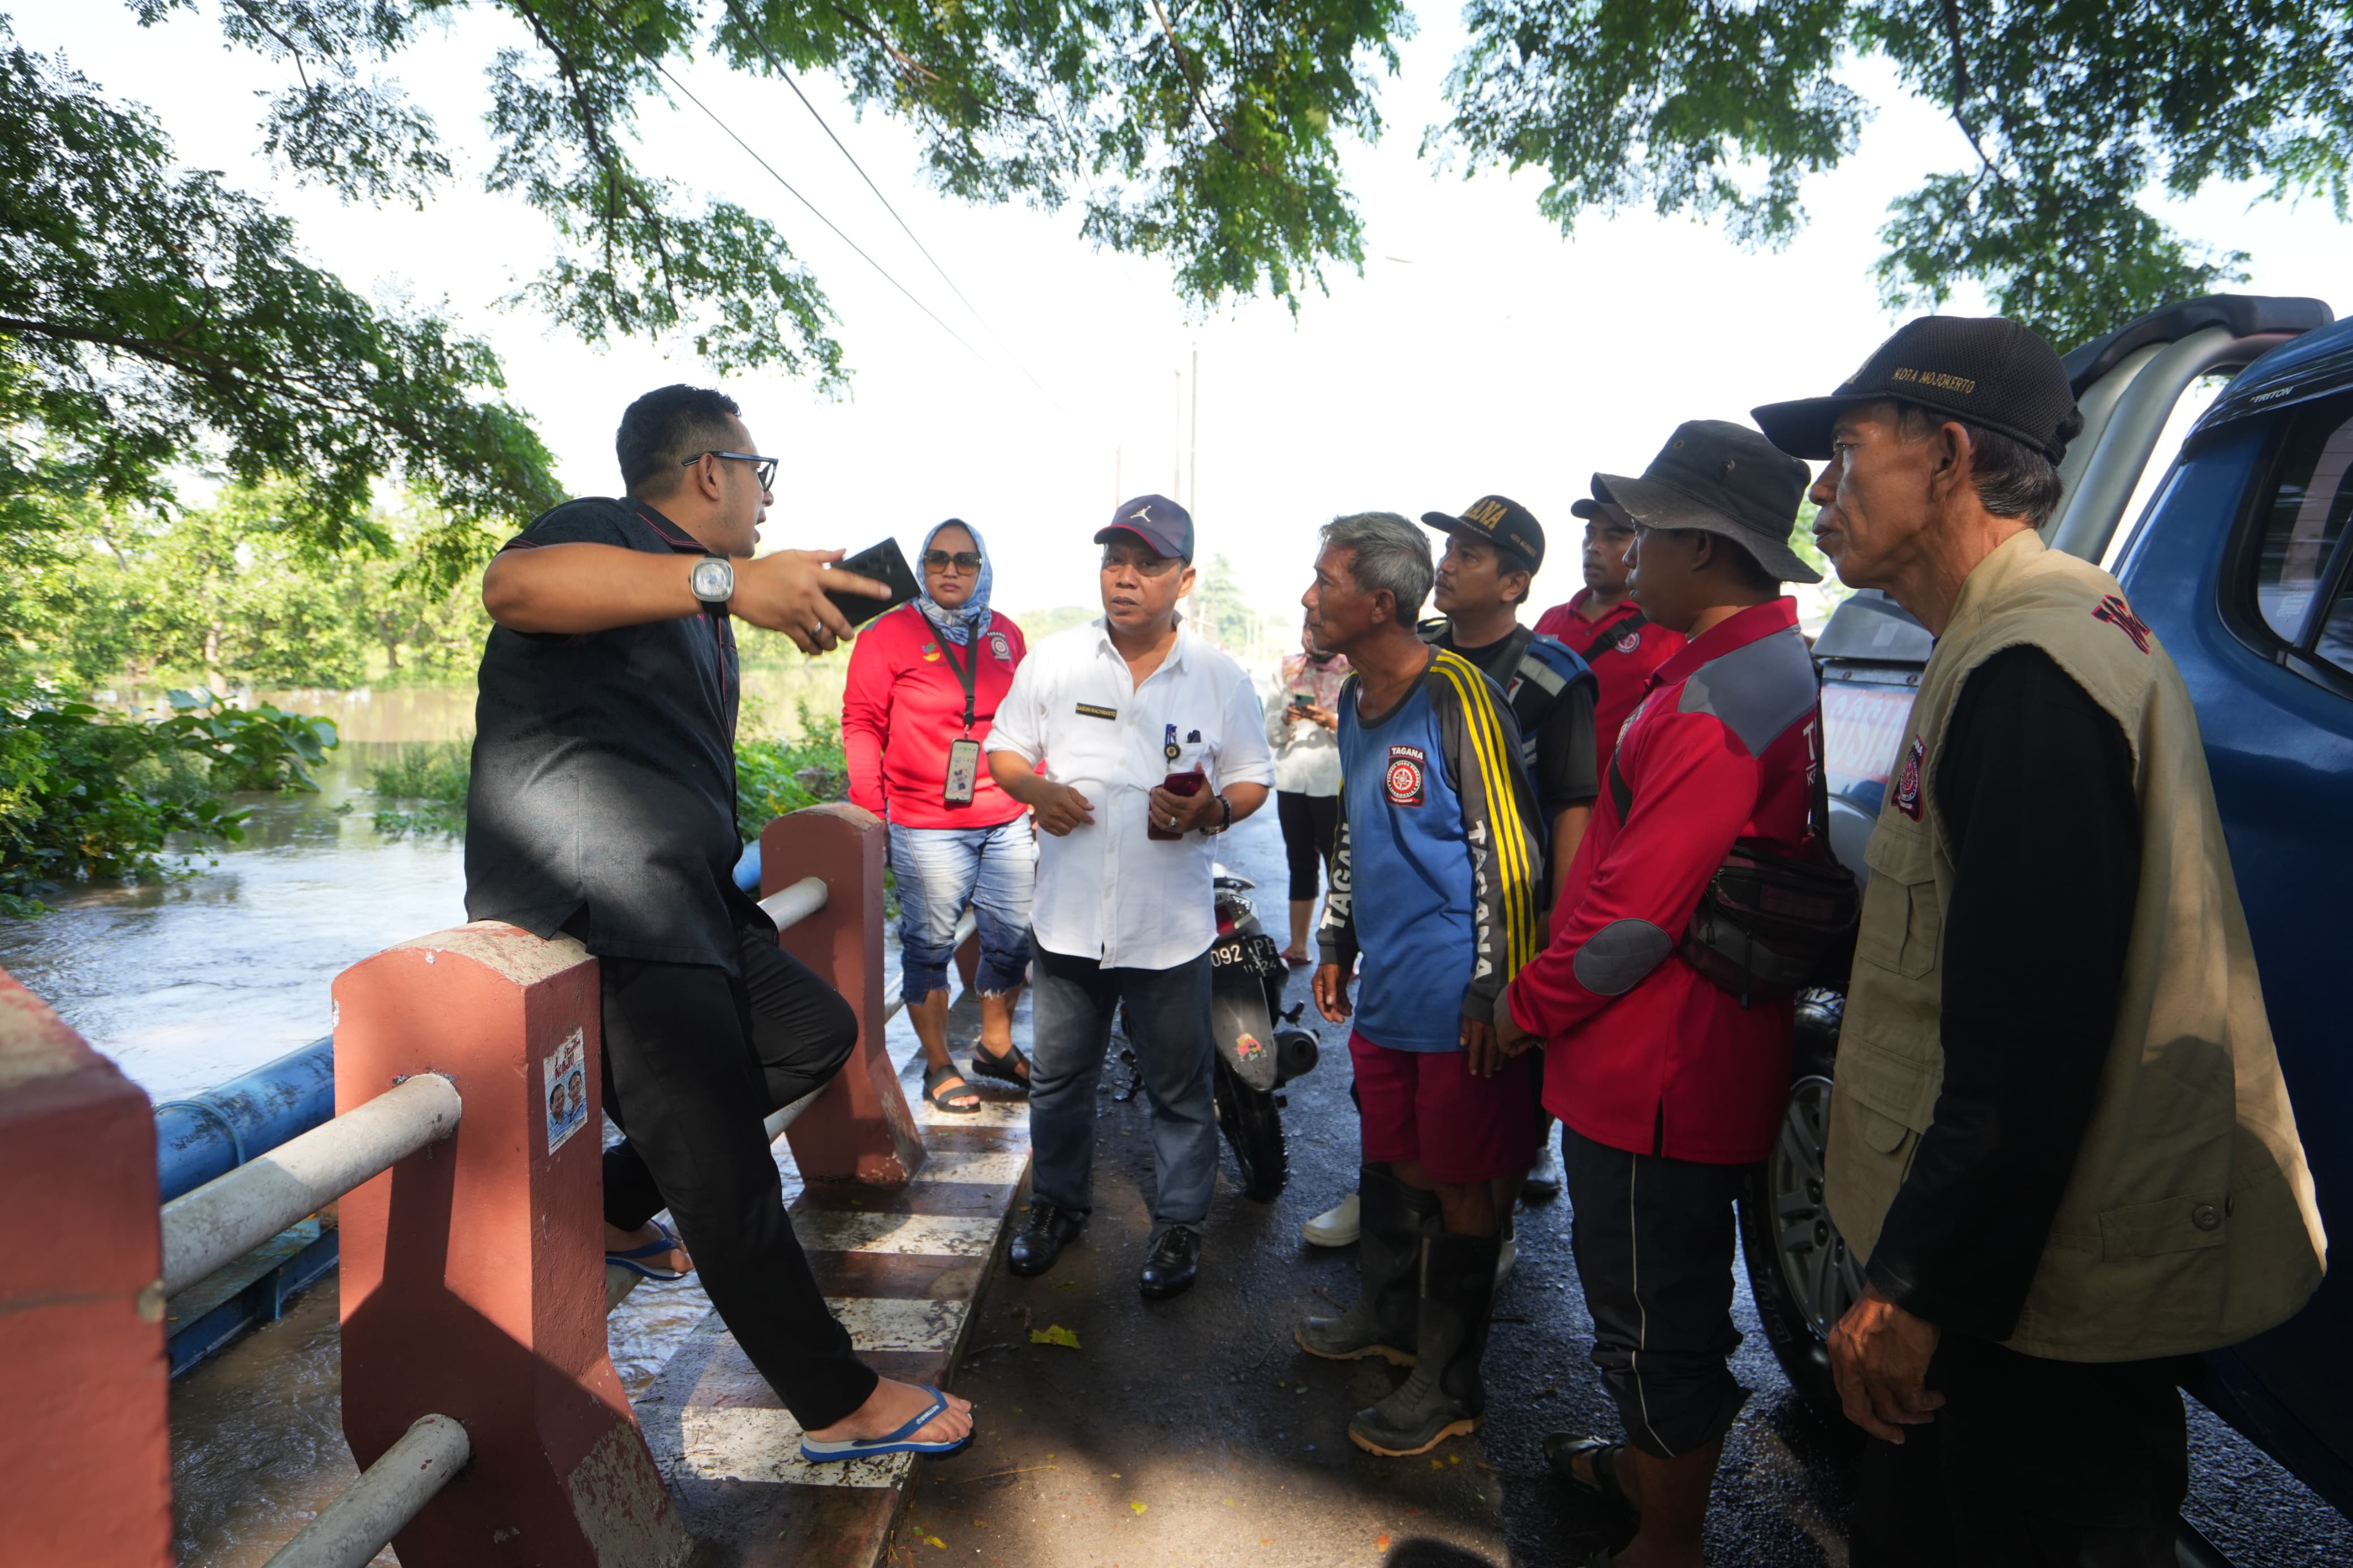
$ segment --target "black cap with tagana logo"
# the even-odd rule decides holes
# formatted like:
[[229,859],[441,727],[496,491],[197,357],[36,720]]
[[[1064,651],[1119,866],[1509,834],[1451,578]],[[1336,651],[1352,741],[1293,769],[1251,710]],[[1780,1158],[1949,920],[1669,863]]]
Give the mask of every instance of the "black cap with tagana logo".
[[2007,319],[1927,316],[1900,327],[1832,395],[1762,405],[1751,411],[1758,426],[1778,448],[1796,457],[1820,459],[1831,457],[1831,434],[1840,412],[1858,403],[1892,399],[1918,405],[2020,440],[2056,463],[2084,426],[2064,365],[2051,346],[2031,330]]
[[1460,516],[1433,510],[1421,515],[1423,524],[1444,532],[1465,534],[1480,542],[1511,550],[1524,559],[1532,574],[1542,567],[1546,542],[1540,524],[1525,507],[1506,497],[1488,494],[1472,504]]

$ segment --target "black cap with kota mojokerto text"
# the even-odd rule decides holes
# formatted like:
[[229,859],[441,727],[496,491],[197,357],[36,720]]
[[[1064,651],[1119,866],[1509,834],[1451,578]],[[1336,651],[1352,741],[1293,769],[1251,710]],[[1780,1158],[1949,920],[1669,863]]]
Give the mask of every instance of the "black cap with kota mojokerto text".
[[1831,433],[1841,412],[1857,404],[1885,400],[1915,405],[2023,442],[2056,463],[2083,426],[2064,364],[2047,342],[2031,330],[2008,319],[1927,316],[1901,327],[1831,395],[1766,405],[1752,411],[1757,425],[1778,448],[1795,457],[1820,459],[1831,457]]

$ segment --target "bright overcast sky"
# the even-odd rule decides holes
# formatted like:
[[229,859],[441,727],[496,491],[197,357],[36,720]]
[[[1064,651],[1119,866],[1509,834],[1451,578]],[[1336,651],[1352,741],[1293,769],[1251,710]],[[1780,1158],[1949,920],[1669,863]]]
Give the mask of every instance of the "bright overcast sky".
[[[1535,587],[1539,605],[1577,587],[1569,510],[1595,469],[1636,473],[1683,417],[1742,418],[1756,403],[1831,390],[1893,326],[1870,278],[1888,201],[1965,155],[1951,124],[1874,71],[1859,83],[1879,106],[1858,156],[1806,189],[1810,225],[1784,252],[1747,253],[1691,219],[1591,215],[1567,240],[1536,213],[1537,177],[1462,179],[1415,156],[1423,128],[1443,119],[1440,81],[1461,40],[1454,12],[1432,6],[1380,100],[1391,132],[1378,148],[1350,150],[1346,174],[1366,222],[1364,276],[1335,271],[1329,298],[1310,292],[1297,319],[1264,299],[1191,321],[1156,262],[1097,251],[1077,235],[1078,213],[968,207],[925,186],[911,135],[881,114],[855,122],[824,78],[803,86],[987,322],[964,309],[785,87],[705,67],[684,76],[695,93],[980,353],[967,352],[813,218],[690,104],[645,106],[646,167],[769,216],[831,297],[853,381],[839,402],[780,374],[730,382],[762,450],[785,459],[765,542],[856,549],[892,532],[912,549],[929,524],[953,513],[982,528],[997,563],[997,604],[1010,610],[1093,600],[1092,536],[1120,491],[1170,490],[1194,507],[1204,556],[1229,554],[1261,603],[1279,609],[1303,587],[1316,525],[1342,510],[1457,509],[1488,490],[1514,495],[1547,524],[1556,554]],[[296,216],[304,247],[359,289],[437,302],[505,359],[512,399],[533,416],[575,493],[613,493],[612,428],[632,395],[666,381],[711,379],[688,345],[588,347],[498,301],[550,256],[546,224],[517,201],[482,194],[484,64],[522,33],[498,16],[470,15],[391,68],[438,121],[460,174],[429,209],[344,207],[324,194],[280,186],[256,152],[258,100],[291,70],[224,47],[211,14],[142,30],[116,0],[19,0],[17,38],[157,110],[186,163],[219,169]],[[2196,237],[2253,252],[2251,291],[2315,295],[2353,310],[2342,271],[2348,239],[2322,205],[2249,206],[2247,192],[2216,190],[2172,214]],[[1198,497],[1190,472],[1189,364],[1198,346]]]

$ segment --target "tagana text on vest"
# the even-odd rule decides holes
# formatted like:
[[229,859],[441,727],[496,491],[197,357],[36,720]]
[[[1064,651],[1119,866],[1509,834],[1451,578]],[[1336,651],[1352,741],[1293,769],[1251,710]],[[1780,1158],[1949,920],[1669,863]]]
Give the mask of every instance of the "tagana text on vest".
[[[1837,1061],[1827,1152],[1828,1206],[1847,1244],[1866,1259],[1932,1116],[1944,1073],[1939,1022],[1942,933],[1955,869],[1932,783],[1949,712],[1970,671],[2003,648],[2029,642],[2043,650],[2119,723],[2133,751],[2143,858],[2118,1010],[2094,1113],[2009,1348],[2061,1361],[2109,1362],[2198,1352],[2234,1342],[2285,1320],[2317,1289],[2326,1240],[2276,1055],[2192,707],[2178,670],[2105,571],[2044,546],[2031,530],[2010,539],[1971,573],[1925,673],[1866,858],[1871,868]],[[2036,929],[2031,889],[2020,889],[2019,941],[2065,942],[2067,932]]]

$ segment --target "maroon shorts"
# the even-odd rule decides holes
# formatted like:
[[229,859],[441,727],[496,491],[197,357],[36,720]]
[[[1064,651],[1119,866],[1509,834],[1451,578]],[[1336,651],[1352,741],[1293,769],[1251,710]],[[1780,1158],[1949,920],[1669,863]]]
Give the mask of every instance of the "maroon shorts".
[[1384,1047],[1352,1030],[1349,1046],[1361,1107],[1363,1157],[1366,1163],[1419,1161],[1430,1179],[1453,1185],[1525,1174],[1535,1158],[1532,1086],[1525,1055],[1510,1059],[1494,1078],[1483,1079],[1470,1074],[1467,1051],[1414,1052]]

